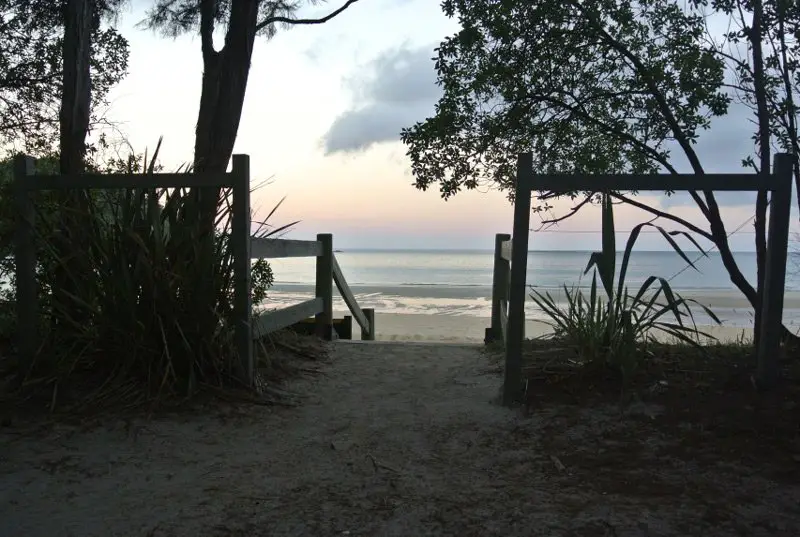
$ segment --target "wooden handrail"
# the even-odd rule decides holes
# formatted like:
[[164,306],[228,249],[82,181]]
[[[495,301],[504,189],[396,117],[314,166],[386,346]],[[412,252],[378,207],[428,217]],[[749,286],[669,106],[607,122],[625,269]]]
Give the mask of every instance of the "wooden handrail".
[[[333,259],[333,279],[342,297],[348,308],[360,326],[362,331],[362,340],[364,334],[369,334],[368,339],[374,340],[374,310],[362,310],[359,306],[343,275],[342,271],[334,254]],[[366,312],[371,312],[370,316]]]
[[486,328],[485,343],[500,342],[505,345],[507,337],[508,305],[510,273],[511,267],[510,263],[511,251],[511,236],[507,234],[497,234],[495,238],[495,247],[493,273],[491,327]]
[[361,309],[351,290],[333,253],[332,234],[319,234],[316,241],[258,238],[251,238],[250,255],[252,259],[299,257],[316,257],[316,277],[315,290],[316,298],[279,310],[259,314],[253,324],[253,339],[261,338],[268,333],[288,326],[311,316],[316,316],[317,334],[327,340],[337,337],[333,328],[333,283],[337,287],[348,308],[360,326],[362,340],[375,340],[374,310],[369,308]]
[[315,257],[323,255],[323,251],[322,244],[318,241],[291,240],[281,239],[274,239],[253,237],[251,240],[251,258],[255,259],[268,258],[311,257]]
[[253,317],[253,330],[252,335],[253,339],[258,339],[272,332],[284,328],[322,312],[324,304],[323,299],[318,296],[309,300],[280,309],[261,313]]
[[[532,168],[529,171],[530,182],[523,186],[524,191],[544,191],[556,194],[564,194],[589,190],[597,192],[613,192],[629,191],[644,192],[649,191],[660,192],[706,190],[711,191],[779,191],[785,188],[785,182],[775,174],[737,173],[671,174],[667,173],[659,174],[534,174]],[[530,153],[524,153],[526,159]]]

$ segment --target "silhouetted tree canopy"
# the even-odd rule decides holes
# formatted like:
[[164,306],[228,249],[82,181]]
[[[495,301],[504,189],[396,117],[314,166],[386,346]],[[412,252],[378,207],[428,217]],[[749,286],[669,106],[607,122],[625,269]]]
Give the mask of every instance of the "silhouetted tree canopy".
[[[61,103],[63,18],[64,1],[34,0],[23,2],[15,0],[0,0],[0,143],[35,154],[50,153],[57,147],[59,108]],[[104,18],[113,22],[114,11],[123,0],[98,1],[93,29],[91,72],[93,123],[100,119],[98,113],[107,103],[108,91],[126,75],[128,63],[128,42],[113,26],[101,24]]]

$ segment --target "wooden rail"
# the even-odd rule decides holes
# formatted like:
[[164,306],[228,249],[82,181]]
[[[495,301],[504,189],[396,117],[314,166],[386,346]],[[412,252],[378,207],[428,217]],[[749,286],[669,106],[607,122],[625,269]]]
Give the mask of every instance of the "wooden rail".
[[511,261],[511,236],[507,234],[497,234],[495,238],[494,265],[493,269],[491,326],[486,329],[485,338],[486,343],[500,342],[505,346],[507,338],[508,306]]
[[619,191],[771,191],[766,269],[761,322],[761,335],[757,352],[758,361],[756,377],[760,386],[767,388],[775,386],[779,375],[778,360],[782,328],[782,319],[790,214],[793,157],[788,154],[775,154],[772,174],[674,174],[652,175],[534,175],[532,153],[518,154],[513,230],[513,236],[496,235],[491,327],[486,330],[486,342],[503,341],[505,345],[505,369],[503,395],[504,404],[511,405],[523,396],[522,359],[522,348],[524,337],[524,305],[527,292],[526,279],[532,192],[563,194],[578,191],[600,192]]
[[361,338],[365,340],[375,340],[375,330],[374,310],[370,309],[362,310],[359,306],[344,277],[341,269],[334,255],[332,259],[333,261],[333,279],[342,297],[353,316],[361,328]]
[[253,259],[270,258],[305,257],[314,257],[323,255],[322,244],[318,241],[308,241],[258,238],[253,238],[251,242],[251,254]]
[[253,332],[252,336],[254,340],[264,337],[270,333],[287,327],[300,321],[308,318],[317,315],[324,310],[324,300],[320,296],[315,298],[274,311],[261,313],[255,316],[253,322]]
[[251,255],[253,259],[265,258],[316,257],[316,273],[315,298],[279,310],[264,312],[257,315],[253,322],[253,338],[257,339],[269,333],[289,326],[312,316],[316,317],[316,331],[319,336],[329,340],[337,337],[333,325],[333,285],[335,284],[353,316],[361,328],[361,336],[363,340],[375,340],[375,326],[374,309],[361,309],[347,283],[333,251],[332,234],[319,234],[316,241],[308,241],[255,238],[251,239]]
[[[205,174],[183,173],[162,173],[146,174],[142,173],[132,174],[128,173],[108,174],[85,173],[77,175],[29,175],[25,181],[19,184],[19,188],[27,191],[89,189],[180,188],[209,187],[216,187],[225,188],[234,186],[235,179],[233,173],[211,173]],[[234,158],[244,158],[249,159],[248,155],[235,155]]]

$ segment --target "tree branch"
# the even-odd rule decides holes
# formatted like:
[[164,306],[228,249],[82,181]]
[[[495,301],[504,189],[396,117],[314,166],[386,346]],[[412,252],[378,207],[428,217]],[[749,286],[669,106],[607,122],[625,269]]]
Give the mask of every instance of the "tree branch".
[[571,208],[568,213],[559,217],[555,217],[550,219],[542,219],[541,225],[538,230],[547,229],[571,217],[579,211],[583,207],[587,204],[590,203],[594,196],[594,193],[588,195],[577,205]]
[[[659,111],[665,119],[691,165],[695,174],[701,175],[705,173],[701,163],[689,140],[683,132],[665,97],[656,85],[640,58],[636,56],[621,43],[608,33],[598,19],[588,12],[585,7],[575,0],[571,0],[570,4],[587,17],[594,25],[599,34],[605,38],[610,46],[616,50],[630,61],[632,65],[645,82],[657,103]],[[755,308],[760,307],[756,291],[741,272],[727,242],[727,235],[718,204],[712,190],[702,190],[708,210],[704,212],[709,222],[712,235],[732,282],[742,291]]]
[[681,218],[666,212],[658,210],[645,204],[623,195],[612,191],[611,196],[618,199],[623,202],[629,204],[654,215],[677,223],[685,227],[691,231],[700,235],[710,241],[715,242],[712,234]]
[[294,19],[284,16],[276,16],[270,17],[261,22],[257,26],[257,31],[261,30],[265,27],[273,24],[280,23],[291,25],[312,25],[323,24],[336,17],[358,1],[359,0],[347,0],[347,2],[337,9],[326,16],[318,19]]
[[696,174],[703,174],[704,170],[700,161],[689,140],[681,128],[665,97],[656,85],[642,61],[626,47],[606,31],[602,24],[580,4],[574,0],[570,3],[590,20],[599,34],[607,41],[608,45],[614,49],[631,62],[637,73],[644,81],[652,96],[656,101],[659,110],[672,131],[675,138],[681,147]]
[[572,106],[560,99],[549,96],[537,96],[529,95],[528,98],[550,103],[578,116],[585,121],[592,123],[599,127],[607,133],[617,137],[637,147],[639,151],[645,154],[660,164],[672,174],[678,173],[668,160],[654,148],[633,136],[591,115],[581,108],[582,103]]

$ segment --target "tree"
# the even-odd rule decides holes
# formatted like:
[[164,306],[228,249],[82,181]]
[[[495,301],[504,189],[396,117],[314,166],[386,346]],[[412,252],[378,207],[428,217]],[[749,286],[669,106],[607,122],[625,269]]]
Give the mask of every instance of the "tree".
[[[63,28],[62,49],[62,87],[59,119],[60,131],[59,158],[59,170],[62,175],[71,175],[83,173],[85,169],[86,143],[90,121],[91,99],[90,70],[92,30],[97,19],[95,0],[67,0],[62,7]],[[79,324],[84,324],[85,320],[72,297],[80,297],[81,301],[86,299],[77,288],[75,274],[90,276],[92,268],[87,266],[85,253],[75,254],[74,245],[90,243],[86,240],[89,199],[89,191],[68,190],[59,194],[61,204],[60,241],[56,242],[57,258],[64,261],[56,266],[55,277],[54,298],[68,313],[64,316],[54,315],[54,321],[68,318]]]
[[[166,36],[174,36],[193,31],[199,31],[204,69],[194,148],[194,171],[198,173],[224,172],[231,157],[243,108],[252,54],[256,36],[260,35],[269,38],[275,35],[277,25],[289,26],[322,24],[336,17],[359,0],[348,0],[324,17],[313,19],[296,18],[297,11],[306,3],[301,0],[156,0],[145,22],[147,28],[159,30]],[[213,249],[214,226],[221,192],[220,188],[198,188],[193,190],[196,210],[186,214],[196,224],[199,259],[209,257]],[[213,303],[213,288],[196,290],[198,316],[205,311],[207,319],[198,321],[206,326],[212,326],[216,319],[208,305]],[[220,48],[214,46],[214,32],[220,26],[225,28],[224,39]],[[200,283],[215,281],[214,273],[199,278]],[[215,266],[209,264],[206,270],[213,271]],[[309,5],[317,0],[308,0]]]
[[[257,34],[269,38],[275,35],[277,25],[289,26],[322,24],[336,17],[359,0],[348,0],[337,9],[322,18],[312,19],[295,18],[296,13],[305,2],[301,0],[156,0],[145,23],[148,28],[160,30],[165,36],[174,36],[199,30],[204,70],[194,149],[194,168],[196,172],[224,172],[231,157],[242,113],[254,43]],[[206,225],[212,221],[219,192],[215,191],[204,197],[201,209]],[[214,45],[213,34],[220,26],[225,28],[224,42],[218,50]]]
[[89,127],[91,103],[91,88],[90,71],[92,27],[95,19],[95,8],[93,0],[67,0],[64,10],[64,35],[62,41],[62,94],[60,112],[60,170],[62,174],[77,174],[84,171],[85,145]]
[[[13,0],[0,0],[0,128],[0,143],[37,155],[54,154],[59,142],[59,114],[62,90],[62,62],[65,1],[35,0],[24,2]],[[110,15],[121,0],[95,0],[96,16],[92,29],[91,50],[91,89],[93,102],[91,124],[97,124],[109,90],[126,75],[128,61],[128,43],[113,27],[102,28],[99,23],[99,16]]]
[[[675,146],[697,175],[705,172],[694,146],[700,132],[710,127],[711,117],[727,115],[734,97],[751,106],[756,116],[755,152],[758,163],[750,156],[742,164],[768,174],[771,148],[776,143],[782,151],[798,152],[792,91],[800,83],[795,35],[800,15],[798,5],[783,0],[763,6],[761,0],[692,0],[687,4],[673,0],[614,0],[582,1],[444,0],[443,8],[448,17],[458,16],[463,29],[440,44],[436,65],[443,92],[434,116],[402,131],[418,189],[424,190],[437,183],[445,200],[462,189],[471,189],[486,181],[510,192],[517,152],[533,151],[535,167],[543,173],[677,173],[669,145]],[[743,276],[730,249],[715,193],[695,190],[689,193],[708,223],[707,230],[618,192],[613,197],[682,226],[710,241],[718,250],[732,282],[742,291],[760,319],[768,196],[761,191],[756,202],[755,220],[759,273],[756,288]],[[729,32],[714,34],[709,21],[728,23]],[[548,193],[540,193],[539,211],[548,208]],[[573,212],[589,202],[590,193],[586,193]]]

